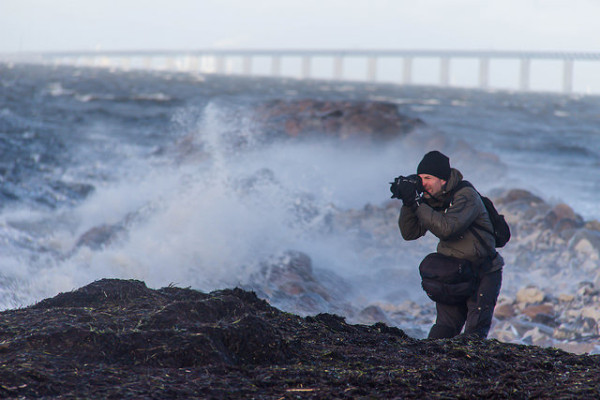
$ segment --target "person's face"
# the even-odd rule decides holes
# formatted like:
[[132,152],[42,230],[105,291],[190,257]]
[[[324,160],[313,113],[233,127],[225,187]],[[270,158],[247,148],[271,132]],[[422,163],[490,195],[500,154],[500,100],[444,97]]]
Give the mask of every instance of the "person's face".
[[426,174],[419,174],[422,180],[423,186],[427,193],[424,194],[425,197],[429,197],[433,196],[436,197],[442,193],[443,187],[446,183],[446,181],[432,175]]

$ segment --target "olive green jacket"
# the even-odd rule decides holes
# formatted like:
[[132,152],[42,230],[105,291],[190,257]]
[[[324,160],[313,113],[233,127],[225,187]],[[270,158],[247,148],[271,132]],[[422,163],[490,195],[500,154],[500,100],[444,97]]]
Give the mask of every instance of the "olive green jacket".
[[[406,240],[415,240],[425,235],[428,230],[440,239],[436,251],[445,255],[469,260],[475,265],[482,265],[493,256],[488,249],[494,249],[495,243],[493,235],[487,231],[475,228],[488,246],[484,246],[469,228],[474,222],[492,232],[492,224],[480,196],[473,187],[464,187],[456,191],[451,204],[447,205],[452,191],[464,177],[457,169],[452,169],[450,177],[447,182],[439,199],[425,199],[420,205],[411,207],[402,206],[399,219],[399,225],[402,236]],[[505,263],[500,254],[492,260],[492,265],[486,264],[486,273],[501,269]]]

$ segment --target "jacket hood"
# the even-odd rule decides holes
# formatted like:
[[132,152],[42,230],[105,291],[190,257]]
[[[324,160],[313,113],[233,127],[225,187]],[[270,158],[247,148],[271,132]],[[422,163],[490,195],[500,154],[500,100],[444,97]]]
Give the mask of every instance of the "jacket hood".
[[433,208],[446,208],[447,204],[446,203],[450,194],[458,185],[463,179],[463,174],[458,170],[452,167],[450,177],[447,182],[440,197],[433,199],[435,198],[426,199],[426,203]]
[[452,167],[450,177],[447,182],[443,192],[443,198],[447,194],[455,189],[459,183],[463,180],[463,176],[461,172],[458,170]]

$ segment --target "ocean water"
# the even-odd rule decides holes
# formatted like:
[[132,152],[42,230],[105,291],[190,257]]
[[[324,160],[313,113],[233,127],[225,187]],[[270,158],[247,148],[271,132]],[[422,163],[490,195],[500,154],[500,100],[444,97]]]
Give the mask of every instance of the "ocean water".
[[[291,249],[309,253],[316,268],[330,270],[350,281],[370,267],[345,237],[328,235],[318,228],[330,210],[362,209],[366,204],[381,205],[389,200],[389,181],[398,175],[413,173],[424,151],[433,146],[449,154],[454,165],[483,192],[506,188],[524,188],[553,203],[565,202],[586,219],[600,219],[600,206],[596,197],[600,189],[600,97],[550,94],[533,94],[373,84],[207,76],[0,64],[0,250],[0,309],[20,307],[106,277],[144,280],[149,287],[188,286],[205,291],[245,284],[263,260]],[[396,103],[401,113],[424,120],[427,130],[385,145],[355,146],[328,140],[283,141],[263,142],[250,107],[268,99],[305,99],[382,100]],[[502,169],[484,169],[477,158],[469,158],[469,149],[488,154]],[[403,282],[387,282],[395,287]]]

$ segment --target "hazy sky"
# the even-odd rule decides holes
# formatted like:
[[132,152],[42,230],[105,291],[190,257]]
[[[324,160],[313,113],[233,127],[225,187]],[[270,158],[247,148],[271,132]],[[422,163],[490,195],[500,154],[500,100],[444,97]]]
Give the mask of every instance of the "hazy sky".
[[0,0],[0,52],[53,50],[138,49],[262,48],[352,48],[367,49],[390,48],[532,50],[600,51],[600,0],[306,0]]

